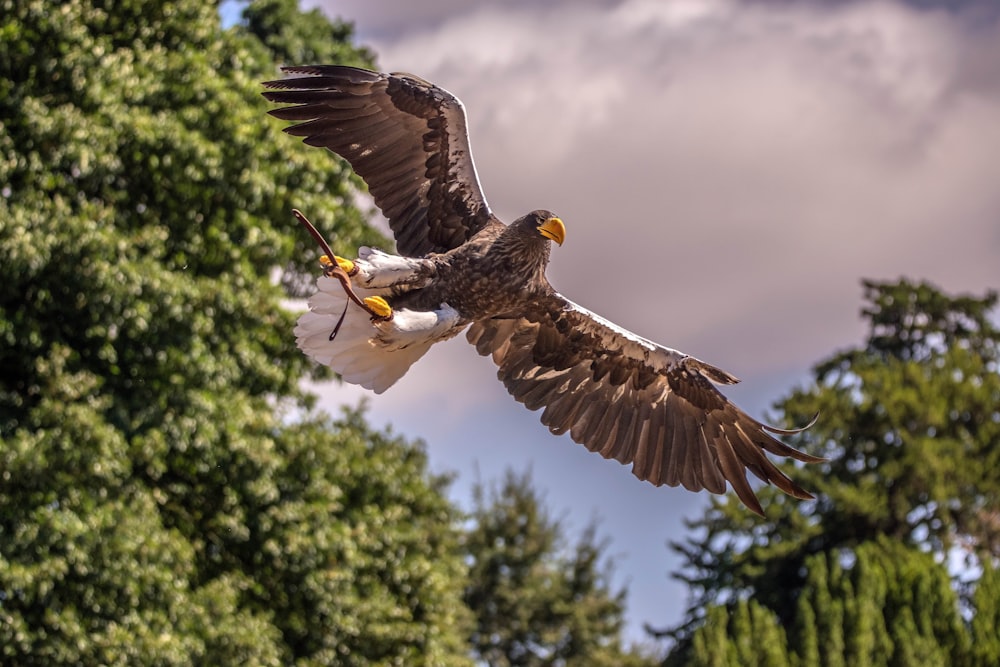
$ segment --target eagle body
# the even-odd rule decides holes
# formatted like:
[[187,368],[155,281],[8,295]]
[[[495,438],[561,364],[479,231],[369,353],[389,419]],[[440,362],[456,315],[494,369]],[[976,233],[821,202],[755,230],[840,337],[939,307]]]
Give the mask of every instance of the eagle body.
[[394,304],[417,309],[432,307],[436,304],[447,303],[456,309],[468,323],[518,311],[526,301],[553,291],[545,275],[550,253],[548,240],[537,233],[538,226],[555,216],[547,211],[536,211],[508,226],[491,226],[461,246],[446,253],[429,255],[436,268],[436,279],[425,288],[400,294]]
[[346,380],[382,393],[434,344],[467,330],[466,339],[498,366],[498,378],[516,400],[532,410],[541,410],[541,421],[555,434],[567,433],[590,450],[632,466],[633,475],[648,482],[723,493],[729,483],[743,503],[758,514],[764,512],[746,477],[747,472],[797,498],[812,498],[775,465],[765,452],[812,463],[820,460],[773,438],[802,431],[777,429],[757,421],[728,401],[715,385],[737,383],[735,376],[700,360],[627,331],[561,296],[544,277],[553,241],[561,245],[566,234],[563,222],[549,211],[536,210],[507,225],[493,215],[480,186],[470,151],[464,108],[452,94],[408,73],[385,74],[346,66],[284,67],[293,77],[265,83],[268,100],[289,105],[269,112],[278,118],[296,122],[285,131],[345,158],[364,180],[395,235],[398,256],[362,247],[356,260],[334,259],[350,278],[347,286],[325,273],[295,331],[299,348],[319,362],[330,366]]

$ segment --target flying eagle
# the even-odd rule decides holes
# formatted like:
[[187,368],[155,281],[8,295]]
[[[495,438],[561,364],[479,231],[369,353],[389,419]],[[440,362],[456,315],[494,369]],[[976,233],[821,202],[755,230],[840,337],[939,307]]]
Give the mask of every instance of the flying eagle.
[[727,480],[743,503],[760,515],[763,511],[747,479],[747,470],[796,498],[813,497],[774,465],[765,452],[809,462],[821,461],[771,437],[801,432],[776,428],[758,422],[726,399],[713,385],[739,382],[733,375],[679,351],[656,344],[594,314],[557,293],[545,277],[552,242],[562,245],[566,232],[564,222],[549,211],[536,210],[506,225],[491,212],[477,177],[470,148],[464,107],[452,93],[407,73],[385,74],[347,66],[299,66],[282,68],[293,77],[265,83],[267,100],[293,105],[269,111],[276,118],[297,122],[284,131],[345,158],[363,179],[395,236],[398,255],[361,247],[357,260],[323,256],[325,270],[295,330],[298,346],[311,357],[339,373],[343,379],[381,394],[436,342],[455,336],[468,327],[467,338],[481,355],[490,355],[508,392],[530,410],[542,409],[541,421],[554,434],[569,433],[573,440],[604,456],[632,466],[633,475],[651,483],[724,494]]

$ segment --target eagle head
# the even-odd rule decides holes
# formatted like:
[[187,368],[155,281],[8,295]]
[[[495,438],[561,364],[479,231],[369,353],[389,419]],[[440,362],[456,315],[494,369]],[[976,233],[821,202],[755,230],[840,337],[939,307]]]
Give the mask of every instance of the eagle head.
[[561,245],[565,239],[566,229],[562,220],[549,211],[545,210],[536,210],[515,221],[511,227],[532,236],[537,235]]

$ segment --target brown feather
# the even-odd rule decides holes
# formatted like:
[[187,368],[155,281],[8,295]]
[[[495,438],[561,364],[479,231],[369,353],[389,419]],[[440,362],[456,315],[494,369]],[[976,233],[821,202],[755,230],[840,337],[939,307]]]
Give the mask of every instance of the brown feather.
[[632,464],[632,474],[648,482],[721,493],[729,483],[740,500],[755,513],[763,511],[748,481],[746,471],[796,497],[811,498],[764,455],[765,451],[806,461],[820,460],[773,439],[768,433],[770,429],[739,410],[714,387],[713,383],[733,384],[737,378],[716,367],[673,350],[656,346],[596,318],[552,291],[546,297],[535,300],[534,309],[518,318],[497,318],[475,322],[468,337],[481,355],[494,355],[499,377],[513,397],[533,410],[544,408],[541,421],[555,434],[569,432],[572,439],[605,457]]
[[285,73],[304,75],[266,83],[265,97],[274,102],[296,105],[270,111],[274,117],[301,122],[286,129],[291,134],[304,137],[305,144],[327,148],[345,158],[368,185],[373,198],[388,220],[401,254],[417,256],[454,249],[488,226],[502,226],[491,213],[476,176],[469,146],[464,108],[453,95],[409,74],[382,74],[345,66],[298,66],[284,68]]
[[310,145],[325,147],[349,161],[389,221],[401,254],[425,256],[433,278],[417,288],[395,287],[389,297],[393,308],[428,312],[446,304],[459,314],[461,327],[471,323],[467,336],[480,354],[493,356],[499,378],[513,397],[532,410],[541,410],[541,420],[553,434],[565,433],[591,450],[630,466],[634,475],[651,483],[722,493],[728,484],[752,512],[763,513],[747,477],[747,472],[795,497],[812,497],[774,464],[768,453],[808,462],[822,461],[777,440],[772,435],[792,435],[800,431],[779,429],[757,422],[726,399],[715,386],[737,383],[738,378],[712,365],[641,338],[568,301],[552,289],[544,275],[551,243],[538,231],[554,217],[547,211],[535,211],[506,226],[492,215],[480,187],[471,156],[464,108],[453,95],[411,74],[384,74],[340,65],[284,68],[296,77],[265,83],[267,100],[292,105],[269,112],[275,117],[296,123],[285,130]]

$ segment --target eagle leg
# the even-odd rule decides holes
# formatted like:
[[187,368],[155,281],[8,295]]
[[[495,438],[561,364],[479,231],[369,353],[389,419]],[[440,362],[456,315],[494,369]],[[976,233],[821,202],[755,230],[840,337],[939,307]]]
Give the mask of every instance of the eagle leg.
[[383,297],[379,296],[371,296],[363,299],[363,302],[368,306],[368,310],[376,313],[376,319],[381,320],[390,320],[393,316],[393,311],[391,307]]
[[303,225],[325,253],[326,262],[321,262],[325,275],[335,278],[340,282],[348,298],[371,315],[373,319],[381,321],[392,319],[392,310],[382,297],[370,297],[362,300],[353,290],[349,273],[337,261],[331,262],[329,258],[339,259],[332,251],[326,241],[311,222],[298,209],[293,209],[293,214],[299,222]]
[[322,255],[319,259],[321,266],[325,269],[334,263],[346,272],[348,276],[353,278],[359,271],[358,266],[351,260],[335,255],[334,256],[332,261],[328,255]]

